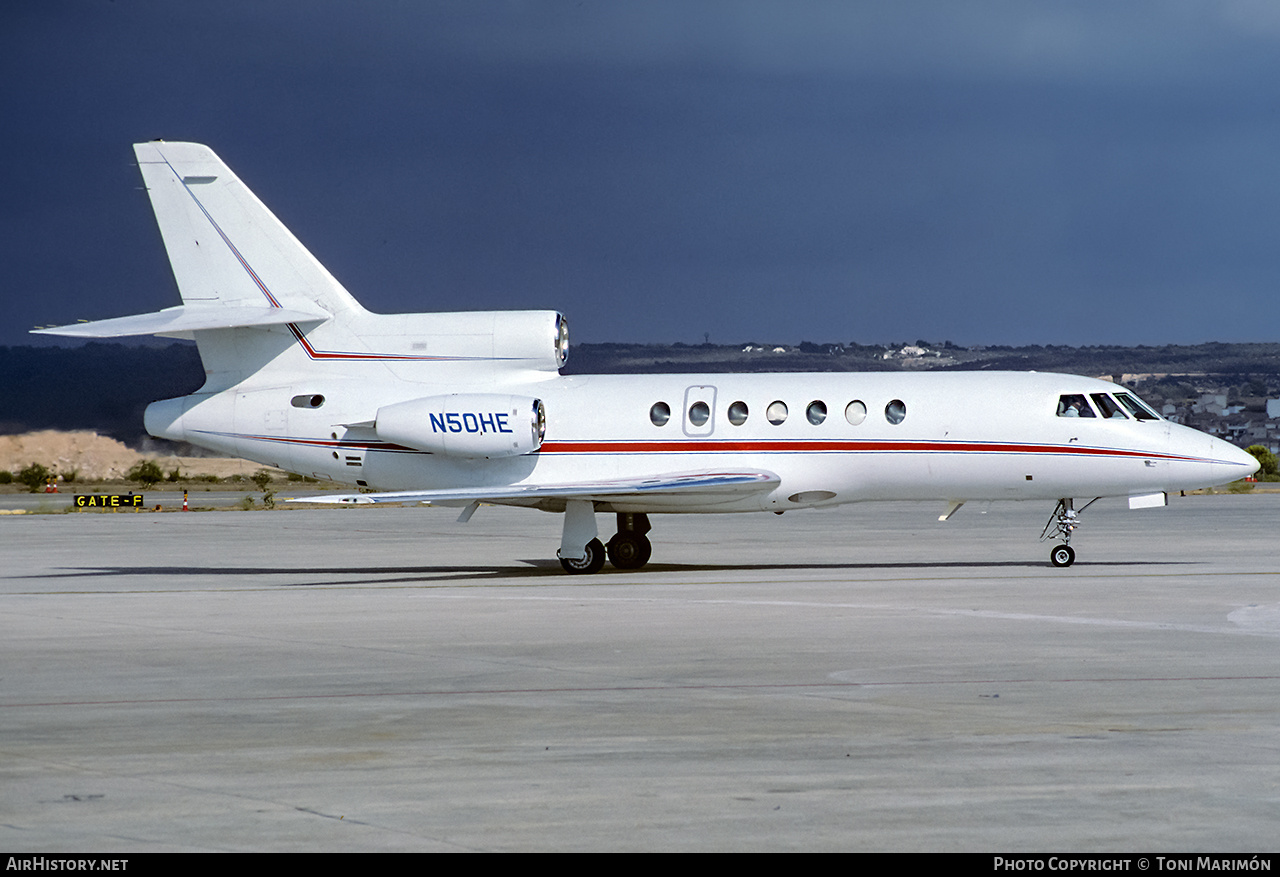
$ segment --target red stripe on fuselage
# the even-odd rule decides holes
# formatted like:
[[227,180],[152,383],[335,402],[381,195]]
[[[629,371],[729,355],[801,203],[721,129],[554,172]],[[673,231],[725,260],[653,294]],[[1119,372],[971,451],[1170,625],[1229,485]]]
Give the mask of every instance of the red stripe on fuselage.
[[1019,443],[979,442],[797,440],[744,441],[605,441],[584,442],[558,441],[543,442],[541,453],[580,454],[716,453],[955,453],[1021,454],[1044,455],[1112,456],[1188,461],[1200,460],[1198,458],[1139,450],[1067,445],[1044,445]]
[[[556,455],[626,455],[649,454],[672,455],[705,454],[738,454],[833,453],[856,454],[889,453],[975,454],[1103,457],[1205,463],[1224,462],[1213,459],[1129,449],[1064,445],[1042,445],[1025,443],[908,441],[773,440],[767,441],[622,441],[544,442],[537,454]],[[359,441],[283,436],[210,433],[230,438],[338,449],[358,449],[371,452],[386,451],[398,453],[431,453],[400,445],[372,440]]]

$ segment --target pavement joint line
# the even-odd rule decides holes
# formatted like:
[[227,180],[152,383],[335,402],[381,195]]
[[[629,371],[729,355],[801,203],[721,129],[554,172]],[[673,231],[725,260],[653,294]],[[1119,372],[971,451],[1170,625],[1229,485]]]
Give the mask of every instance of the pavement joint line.
[[318,694],[293,694],[223,697],[160,698],[0,703],[0,709],[101,706],[142,706],[155,704],[261,702],[452,696],[494,696],[538,694],[715,691],[812,690],[900,687],[988,685],[1128,684],[1280,681],[1280,675],[1232,675],[1226,676],[1130,677],[1063,677],[1047,679],[1028,677],[1000,679],[922,680],[900,680],[806,683],[718,683],[667,685],[540,687],[493,689],[429,689],[417,691],[353,692]]

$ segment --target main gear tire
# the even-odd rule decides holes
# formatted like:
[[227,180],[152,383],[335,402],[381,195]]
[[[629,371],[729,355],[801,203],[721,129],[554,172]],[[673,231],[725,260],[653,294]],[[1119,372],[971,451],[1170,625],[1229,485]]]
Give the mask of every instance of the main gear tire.
[[576,560],[559,557],[560,562],[564,570],[571,574],[590,574],[599,572],[603,568],[606,558],[606,549],[599,539],[593,539],[585,546],[586,556],[580,560]]
[[607,548],[608,558],[614,567],[625,570],[639,569],[649,561],[652,553],[652,546],[650,541],[646,536],[630,532],[624,531],[616,534],[609,542]]

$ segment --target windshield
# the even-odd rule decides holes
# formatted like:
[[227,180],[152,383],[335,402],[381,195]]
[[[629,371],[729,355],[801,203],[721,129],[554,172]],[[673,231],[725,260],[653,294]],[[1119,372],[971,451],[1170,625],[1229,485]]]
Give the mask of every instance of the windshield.
[[1098,418],[1118,420],[1126,420],[1130,418],[1140,421],[1149,421],[1162,419],[1152,409],[1131,393],[1118,392],[1116,393],[1064,394],[1059,397],[1056,412],[1057,417],[1082,418]]
[[1136,419],[1140,421],[1153,420],[1160,420],[1159,416],[1142,402],[1134,396],[1128,393],[1117,393],[1116,397],[1119,401],[1130,413]]

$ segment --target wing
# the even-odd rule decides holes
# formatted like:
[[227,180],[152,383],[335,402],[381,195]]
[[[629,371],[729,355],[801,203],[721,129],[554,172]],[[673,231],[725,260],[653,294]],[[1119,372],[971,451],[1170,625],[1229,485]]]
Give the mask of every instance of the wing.
[[653,476],[556,484],[516,484],[485,487],[300,497],[288,500],[292,502],[347,504],[421,502],[445,504],[460,504],[483,501],[498,503],[532,504],[549,499],[580,499],[606,502],[626,497],[659,498],[663,497],[711,500],[721,497],[727,502],[758,491],[770,489],[780,482],[779,476],[769,471],[702,471]]

